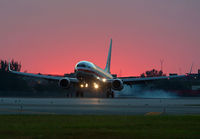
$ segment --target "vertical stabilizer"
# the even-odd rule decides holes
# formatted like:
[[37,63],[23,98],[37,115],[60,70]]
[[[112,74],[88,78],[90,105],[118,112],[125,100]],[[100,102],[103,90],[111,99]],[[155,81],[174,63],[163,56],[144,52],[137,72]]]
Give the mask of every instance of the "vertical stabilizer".
[[111,58],[112,44],[112,38],[110,41],[110,46],[108,54],[107,61],[105,69],[106,72],[110,73],[110,68]]

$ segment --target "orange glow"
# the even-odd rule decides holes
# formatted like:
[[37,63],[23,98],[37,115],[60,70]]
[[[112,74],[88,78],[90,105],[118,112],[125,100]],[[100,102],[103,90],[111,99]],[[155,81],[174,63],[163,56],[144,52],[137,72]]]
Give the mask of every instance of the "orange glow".
[[183,74],[189,72],[191,63],[194,63],[193,71],[196,72],[200,67],[199,55],[200,51],[200,30],[199,26],[200,20],[199,16],[200,10],[200,1],[188,1],[158,1],[153,0],[145,1],[118,1],[114,0],[106,1],[91,1],[87,0],[69,1],[51,1],[47,0],[39,1],[30,0],[25,2],[13,1],[1,1],[0,16],[1,21],[0,28],[0,59],[9,60],[13,58],[17,61],[21,61],[22,65],[22,70],[33,73],[52,74],[57,74],[62,75],[66,73],[74,72],[74,67],[76,63],[82,60],[90,61],[102,68],[106,66],[106,60],[108,52],[110,38],[113,38],[113,47],[111,65],[111,73],[121,76],[135,76],[140,74],[147,70],[155,69],[160,70],[160,60],[164,59],[163,67],[164,73],[179,73]]

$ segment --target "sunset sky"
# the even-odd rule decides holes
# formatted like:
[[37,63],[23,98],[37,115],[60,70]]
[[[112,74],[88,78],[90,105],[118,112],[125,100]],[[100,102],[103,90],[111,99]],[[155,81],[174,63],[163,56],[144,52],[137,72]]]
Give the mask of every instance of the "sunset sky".
[[196,72],[200,67],[200,0],[97,0],[7,0],[0,0],[0,59],[7,60],[14,59],[21,62],[23,71],[25,70],[32,73],[57,74],[61,74],[73,72],[75,64],[81,60],[85,60],[90,61],[104,69],[111,37],[113,40],[113,46],[111,66],[111,72],[125,76],[132,76],[139,75],[143,72],[154,68],[160,70],[160,59],[164,60],[163,67],[164,73],[179,73],[183,74],[189,72],[192,61],[194,64],[193,71]]

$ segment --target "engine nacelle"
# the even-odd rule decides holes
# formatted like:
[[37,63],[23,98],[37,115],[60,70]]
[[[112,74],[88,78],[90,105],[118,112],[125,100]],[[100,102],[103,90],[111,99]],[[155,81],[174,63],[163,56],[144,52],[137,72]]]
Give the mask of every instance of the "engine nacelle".
[[61,88],[68,89],[70,86],[70,82],[69,78],[65,77],[67,78],[64,78],[59,81],[59,85]]
[[116,79],[114,80],[113,80],[111,85],[112,87],[112,89],[117,90],[119,91],[123,89],[124,87],[123,81],[120,79]]

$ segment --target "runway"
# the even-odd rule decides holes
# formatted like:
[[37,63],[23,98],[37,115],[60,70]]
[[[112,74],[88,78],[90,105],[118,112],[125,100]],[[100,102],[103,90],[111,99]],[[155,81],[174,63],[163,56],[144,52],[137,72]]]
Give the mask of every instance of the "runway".
[[163,99],[155,98],[157,99],[127,98],[116,98],[112,99],[94,98],[0,98],[0,114],[59,114],[82,115],[165,115],[173,115],[196,114],[200,114],[200,98],[181,98]]

